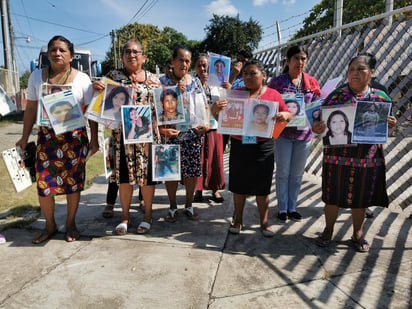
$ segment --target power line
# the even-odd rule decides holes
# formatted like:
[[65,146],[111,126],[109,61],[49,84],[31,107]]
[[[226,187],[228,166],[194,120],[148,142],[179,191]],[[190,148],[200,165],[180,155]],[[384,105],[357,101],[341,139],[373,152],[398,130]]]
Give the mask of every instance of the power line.
[[127,24],[130,24],[131,22],[140,12],[149,0],[146,0],[143,4],[137,11],[133,16],[128,22]]
[[69,26],[56,23],[48,21],[46,21],[36,18],[26,16],[19,14],[14,13],[13,15],[14,15],[27,18],[28,19],[34,20],[40,22],[48,24],[50,24],[62,27],[79,31],[88,33],[100,35],[104,35],[104,34],[91,31],[86,30],[79,28]]

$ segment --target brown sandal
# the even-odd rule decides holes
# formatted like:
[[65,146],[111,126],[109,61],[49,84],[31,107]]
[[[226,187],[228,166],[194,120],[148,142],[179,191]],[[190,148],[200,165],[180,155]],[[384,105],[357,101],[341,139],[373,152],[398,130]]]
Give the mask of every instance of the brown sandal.
[[328,229],[326,227],[318,239],[316,239],[316,244],[321,247],[327,247],[331,244],[331,240],[333,232],[333,231],[330,233],[328,233]]
[[368,252],[370,248],[370,246],[368,242],[363,238],[357,239],[353,236],[352,235],[351,240],[355,248],[358,252]]
[[35,244],[40,244],[50,239],[55,235],[56,235],[58,231],[57,227],[55,227],[55,229],[51,232],[47,231],[46,229],[44,230],[37,236],[32,239],[32,243]]
[[102,213],[102,216],[105,218],[112,218],[114,215],[114,206],[109,204],[107,204],[104,209]]

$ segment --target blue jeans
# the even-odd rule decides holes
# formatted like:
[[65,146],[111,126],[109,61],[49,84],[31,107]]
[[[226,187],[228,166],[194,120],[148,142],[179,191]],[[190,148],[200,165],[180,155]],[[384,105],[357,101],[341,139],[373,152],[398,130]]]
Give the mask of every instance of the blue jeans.
[[310,149],[311,141],[290,140],[285,138],[279,137],[275,142],[276,177],[276,192],[277,196],[279,213],[292,212],[296,212],[296,206],[306,162]]

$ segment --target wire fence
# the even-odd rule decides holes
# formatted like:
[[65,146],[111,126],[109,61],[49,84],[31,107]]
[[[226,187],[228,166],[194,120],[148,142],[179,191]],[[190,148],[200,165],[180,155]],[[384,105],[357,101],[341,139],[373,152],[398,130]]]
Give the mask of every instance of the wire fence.
[[[254,56],[265,64],[268,74],[268,80],[279,73],[283,65],[287,49],[294,45],[303,45],[308,51],[309,57],[306,69],[307,73],[315,77],[321,86],[328,80],[339,76],[343,77],[342,83],[346,82],[347,69],[350,59],[359,53],[368,52],[374,54],[378,60],[375,75],[376,79],[388,88],[389,94],[393,101],[393,110],[398,120],[397,127],[391,135],[385,149],[387,168],[387,177],[388,193],[391,201],[404,208],[412,205],[412,189],[411,185],[412,161],[411,143],[412,139],[412,76],[411,72],[412,64],[412,19],[406,20],[405,13],[412,11],[412,5],[399,9],[325,31],[267,49],[256,52]],[[322,162],[322,144],[320,136],[313,140],[311,151],[305,168],[306,172],[320,177]]]

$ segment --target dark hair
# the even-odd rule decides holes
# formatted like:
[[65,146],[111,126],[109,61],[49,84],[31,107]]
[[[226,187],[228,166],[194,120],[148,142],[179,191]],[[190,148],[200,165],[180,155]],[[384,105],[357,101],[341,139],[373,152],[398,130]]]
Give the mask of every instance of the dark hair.
[[301,109],[300,105],[297,100],[293,99],[285,99],[284,101],[286,106],[289,103],[295,103],[297,106],[297,111],[296,115],[299,115],[300,113],[300,109]]
[[128,90],[123,86],[115,86],[111,91],[107,97],[106,95],[105,104],[105,110],[113,108],[113,103],[112,101],[114,96],[118,94],[119,93],[124,93],[126,97],[125,103],[126,102],[130,99],[130,94]]
[[356,56],[351,59],[348,65],[348,69],[350,67],[353,62],[358,60],[363,59],[365,63],[372,72],[375,68],[376,64],[376,59],[373,55],[369,54],[361,54]]
[[203,57],[207,59],[209,63],[209,55],[206,53],[199,53],[195,60],[195,63],[201,58]]
[[252,65],[256,65],[259,70],[263,73],[266,73],[265,67],[263,63],[260,61],[256,59],[251,59],[247,61],[244,66],[243,71],[245,70],[247,66]]
[[266,114],[269,114],[270,109],[269,108],[267,105],[263,104],[258,104],[253,107],[253,112],[254,114],[256,110],[261,107],[265,108],[266,112]]
[[334,137],[330,125],[331,122],[333,117],[337,115],[341,115],[343,118],[345,122],[345,129],[344,131],[345,135],[348,135],[349,131],[349,122],[348,118],[346,114],[340,110],[334,110],[329,116],[327,120],[327,125],[328,131],[326,135],[327,137],[332,136],[330,137]]
[[[305,53],[307,57],[309,57],[308,53],[306,49],[304,49],[304,47],[300,45],[296,45],[291,47],[287,50],[286,58],[289,60],[295,55],[300,53],[303,52]],[[289,71],[289,67],[286,63],[285,69],[284,67],[283,73],[288,73]]]
[[52,113],[54,112],[56,108],[64,106],[70,106],[73,110],[73,108],[72,104],[68,101],[60,101],[58,102],[57,102],[50,107],[50,112]]
[[178,95],[177,91],[174,90],[170,88],[169,88],[164,91],[162,91],[160,97],[160,101],[163,103],[165,97],[169,95],[172,95],[177,101]]
[[124,55],[128,45],[131,43],[135,43],[138,44],[141,49],[143,55],[144,55],[144,51],[143,47],[139,41],[135,39],[131,39],[129,40],[123,45],[122,50],[122,56]]
[[67,46],[70,52],[71,56],[74,56],[74,47],[73,43],[68,40],[68,39],[63,36],[59,35],[56,35],[49,41],[47,46],[49,51],[54,41],[61,41],[67,44]]
[[222,63],[225,68],[225,62],[223,60],[219,59],[217,59],[216,61],[215,59],[214,66],[219,63]]
[[376,68],[377,61],[374,55],[368,52],[365,52],[358,55],[359,56],[365,56],[370,58],[369,62],[369,66],[371,70],[375,70]]
[[179,50],[183,50],[189,52],[191,55],[191,52],[188,47],[187,47],[184,45],[178,44],[180,45],[176,45],[173,50],[172,57],[174,60],[177,57],[178,53]]
[[63,89],[61,87],[57,86],[52,86],[50,90],[50,93],[54,93],[63,91]]

